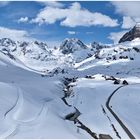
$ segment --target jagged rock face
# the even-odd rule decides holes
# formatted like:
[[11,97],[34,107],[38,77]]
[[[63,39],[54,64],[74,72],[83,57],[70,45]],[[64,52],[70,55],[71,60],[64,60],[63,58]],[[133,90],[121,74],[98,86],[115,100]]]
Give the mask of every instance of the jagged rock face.
[[97,49],[101,48],[100,47],[100,46],[97,42],[93,42],[92,44],[91,42],[91,47]]
[[71,39],[65,39],[60,46],[60,49],[63,54],[69,54],[81,49],[85,49],[88,47],[78,39],[73,38]]
[[17,56],[17,57],[23,55],[26,57],[30,58],[43,60],[49,53],[47,49],[47,44],[41,42],[35,41],[31,42],[21,41],[15,41],[8,38],[3,38],[1,39],[0,40],[0,51],[4,53],[5,54],[9,54]]
[[13,45],[11,46],[15,45],[15,42],[12,40],[8,38],[3,38],[1,39],[0,40],[0,45],[2,46],[6,46],[6,47],[10,45]]
[[124,35],[119,41],[119,43],[127,41],[131,41],[135,39],[136,38],[140,38],[140,23],[136,24],[132,29],[133,30],[131,30],[125,34]]
[[[10,58],[15,60],[17,63],[21,62],[27,66],[33,69],[39,69],[37,70],[47,69],[52,70],[57,67],[62,66],[60,67],[71,66],[73,62],[71,58],[69,58],[69,56],[62,55],[62,54],[58,49],[58,51],[48,47],[46,43],[38,41],[17,41],[7,38],[4,38],[0,39],[0,53],[2,53]],[[63,72],[62,69],[61,71]]]
[[109,46],[101,44],[98,43],[94,41],[95,42],[91,43],[91,47],[97,50],[99,50],[103,48],[108,48]]
[[16,50],[17,47],[15,42],[12,40],[8,38],[4,38],[0,39],[0,44],[1,48],[0,49],[5,52],[7,52],[12,51],[12,52]]

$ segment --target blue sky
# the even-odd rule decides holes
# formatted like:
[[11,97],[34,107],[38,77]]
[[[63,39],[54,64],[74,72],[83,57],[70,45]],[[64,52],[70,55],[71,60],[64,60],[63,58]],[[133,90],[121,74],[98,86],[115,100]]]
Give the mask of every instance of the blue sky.
[[20,38],[36,39],[48,42],[49,45],[57,45],[61,42],[66,38],[77,38],[81,39],[85,43],[89,43],[95,41],[103,43],[113,43],[114,39],[116,41],[118,38],[135,25],[135,23],[140,21],[139,18],[140,8],[140,2],[120,2],[86,1],[81,1],[76,2],[72,1],[61,2],[63,1],[56,2],[52,2],[48,1],[44,2],[27,1],[15,2],[0,2],[0,37],[11,37]]

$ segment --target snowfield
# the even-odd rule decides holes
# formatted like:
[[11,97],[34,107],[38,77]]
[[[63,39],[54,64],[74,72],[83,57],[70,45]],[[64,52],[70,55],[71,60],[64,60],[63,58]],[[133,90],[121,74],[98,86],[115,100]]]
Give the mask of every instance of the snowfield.
[[71,123],[64,120],[63,116],[64,112],[68,112],[69,108],[65,105],[61,99],[64,96],[62,91],[63,87],[61,82],[59,78],[50,77],[44,78],[40,74],[26,70],[17,66],[9,64],[8,59],[5,62],[5,58],[2,58],[3,55],[1,55],[0,72],[0,78],[1,76],[0,83],[0,103],[1,107],[0,114],[0,138],[91,138],[84,132],[78,135],[76,126]]
[[112,99],[111,104],[113,109],[119,116],[127,125],[135,135],[138,139],[140,137],[140,133],[139,126],[140,119],[138,114],[140,113],[140,100],[139,96],[140,92],[140,84],[134,84],[136,85],[132,85],[124,87],[117,92]]
[[[140,43],[139,39],[108,47],[94,48],[94,52],[88,45],[87,49],[80,41],[80,43],[85,47],[81,51],[79,44],[77,46],[77,50],[71,50],[75,52],[67,54],[63,54],[61,49],[53,49],[49,50],[46,45],[47,44],[20,42],[16,42],[16,44],[10,40],[4,40],[3,38],[0,48],[0,138],[40,138],[73,139],[106,138],[140,138],[140,130],[139,132],[140,121],[139,117],[140,113],[140,56]],[[11,47],[4,43],[11,41]],[[64,49],[68,51],[69,47],[69,43]],[[79,42],[79,40],[74,40],[74,43]]]
[[[111,123],[114,123],[114,120],[111,118],[111,122],[108,119],[106,115],[104,113],[102,109],[103,106],[105,109],[105,104],[108,97],[118,86],[116,86],[110,82],[104,80],[104,78],[100,76],[102,75],[98,75],[94,77],[96,78],[91,80],[83,78],[78,80],[78,81],[76,84],[78,85],[74,87],[74,91],[73,92],[75,93],[73,98],[73,94],[72,96],[70,100],[69,98],[69,102],[73,102],[73,105],[77,107],[81,112],[82,113],[79,118],[82,122],[83,122],[90,128],[98,134],[102,133],[109,134],[114,138],[118,138],[113,130],[111,126]],[[124,138],[128,137],[123,133],[125,132],[122,131],[120,131],[120,135]],[[121,130],[121,128],[119,128],[119,126],[116,122],[116,127],[117,127]]]

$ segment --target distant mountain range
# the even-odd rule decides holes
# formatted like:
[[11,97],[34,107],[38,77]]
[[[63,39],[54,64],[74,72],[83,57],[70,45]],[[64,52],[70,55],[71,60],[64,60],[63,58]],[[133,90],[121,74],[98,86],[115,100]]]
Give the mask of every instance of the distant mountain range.
[[[98,55],[102,49],[107,48],[111,48],[111,46],[102,44],[95,42],[93,42],[89,45],[84,44],[82,41],[76,38],[68,38],[63,41],[58,48],[49,48],[46,43],[41,42],[37,41],[29,42],[25,40],[26,41],[16,41],[12,40],[9,38],[3,38],[1,39],[0,40],[0,51],[4,54],[8,56],[12,59],[18,60],[29,67],[37,69],[51,70],[56,67],[65,67],[75,65],[75,63],[79,63],[93,56],[94,56],[99,59],[101,57]],[[140,37],[140,24],[136,24],[132,30],[131,30],[122,37],[119,42],[120,43],[133,40]]]

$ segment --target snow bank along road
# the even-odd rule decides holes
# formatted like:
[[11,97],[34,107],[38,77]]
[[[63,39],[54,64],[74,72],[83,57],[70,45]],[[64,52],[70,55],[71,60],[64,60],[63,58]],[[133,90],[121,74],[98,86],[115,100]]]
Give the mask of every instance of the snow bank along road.
[[[108,98],[106,104],[106,106],[107,108],[114,117],[119,123],[123,129],[131,139],[135,139],[135,134],[138,138],[139,136],[139,132],[137,131],[138,129],[138,125],[135,125],[135,123],[138,123],[137,117],[139,110],[136,109],[139,108],[139,90],[140,90],[139,86],[140,84],[138,83],[133,83],[135,84],[130,84],[126,86],[121,86],[119,87],[115,90],[112,93]],[[120,108],[119,110],[118,107],[115,106],[119,106]],[[133,111],[134,110],[136,111]]]
[[124,86],[121,86],[119,87],[114,91],[113,92],[109,97],[106,103],[106,106],[107,108],[115,118],[121,126],[131,139],[135,139],[135,138],[131,132],[129,130],[120,119],[116,114],[111,108],[109,105],[110,101],[112,97],[119,89],[123,87]]

